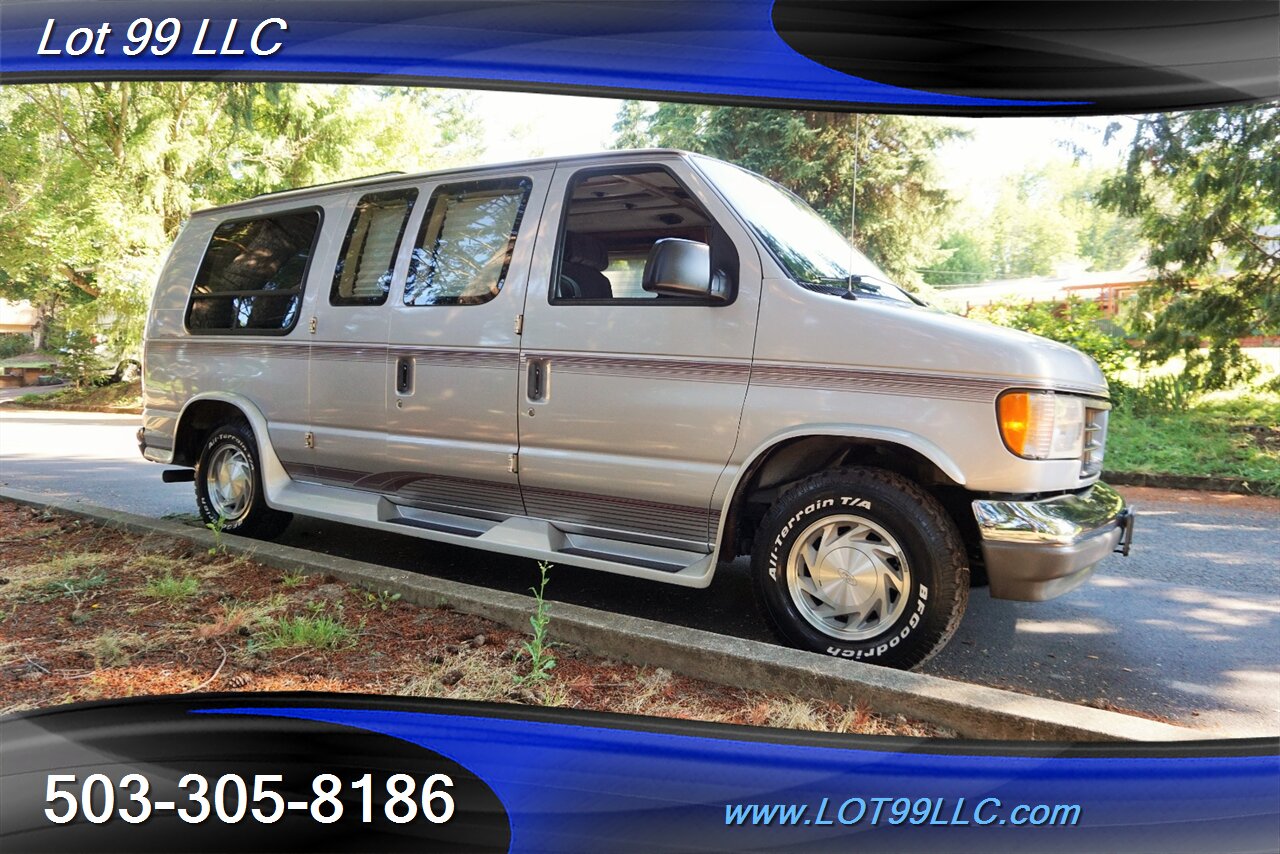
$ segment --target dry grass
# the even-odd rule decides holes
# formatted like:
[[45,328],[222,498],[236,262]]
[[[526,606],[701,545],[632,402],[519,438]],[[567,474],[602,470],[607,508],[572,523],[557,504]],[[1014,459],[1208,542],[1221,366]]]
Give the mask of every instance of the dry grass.
[[237,601],[221,602],[214,613],[212,621],[198,625],[193,629],[193,635],[197,640],[206,641],[238,634],[244,635],[251,634],[258,629],[275,613],[284,606],[277,598],[268,601],[252,602]]

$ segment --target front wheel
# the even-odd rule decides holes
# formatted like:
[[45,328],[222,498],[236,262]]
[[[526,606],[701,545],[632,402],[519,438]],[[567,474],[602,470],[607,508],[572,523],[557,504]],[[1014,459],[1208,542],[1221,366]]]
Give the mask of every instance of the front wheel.
[[957,628],[968,601],[969,569],[959,532],[939,502],[911,481],[895,473],[875,468],[845,468],[812,475],[785,493],[763,518],[752,557],[755,588],[778,635],[790,645],[829,655],[904,669],[917,667],[942,648]]
[[207,523],[218,524],[223,532],[270,540],[283,532],[292,518],[290,514],[274,510],[265,503],[258,453],[252,430],[243,422],[227,424],[214,429],[207,437],[196,466],[195,491],[201,517]]

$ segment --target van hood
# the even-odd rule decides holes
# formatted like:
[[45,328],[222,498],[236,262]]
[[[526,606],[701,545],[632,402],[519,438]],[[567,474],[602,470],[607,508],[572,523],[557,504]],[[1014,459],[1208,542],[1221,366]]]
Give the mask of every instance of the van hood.
[[[842,367],[953,375],[994,380],[1013,388],[1021,384],[1103,396],[1108,394],[1106,379],[1092,358],[1075,349],[1039,336],[927,308],[886,299],[868,298],[848,300],[808,291],[787,280],[771,280],[762,309],[756,358],[794,363],[820,363]],[[798,318],[800,329],[784,319],[789,317]]]

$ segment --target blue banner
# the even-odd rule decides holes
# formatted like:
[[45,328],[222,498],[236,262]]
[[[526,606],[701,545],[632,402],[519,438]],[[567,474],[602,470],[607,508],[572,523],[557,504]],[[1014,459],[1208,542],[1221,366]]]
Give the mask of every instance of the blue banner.
[[1149,111],[1261,100],[1280,96],[1280,8],[1275,3],[1234,0],[1164,4],[1095,2],[977,3],[803,2],[799,0],[705,0],[698,2],[427,0],[423,2],[190,2],[9,0],[3,6],[0,71],[6,81],[116,77],[329,80],[469,86],[823,108],[966,114],[1066,114]]
[[0,842],[6,850],[254,850],[423,850],[606,851],[770,850],[981,851],[1272,852],[1280,838],[1280,742],[1269,740],[1108,745],[1066,745],[840,736],[536,708],[393,698],[267,694],[160,698],[92,704],[25,713],[0,722],[0,789],[5,805]]

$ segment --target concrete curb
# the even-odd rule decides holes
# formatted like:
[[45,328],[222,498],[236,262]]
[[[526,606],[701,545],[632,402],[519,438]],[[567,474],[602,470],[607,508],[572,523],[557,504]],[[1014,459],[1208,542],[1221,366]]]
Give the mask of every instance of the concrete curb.
[[1248,495],[1264,495],[1244,478],[1220,476],[1201,476],[1132,472],[1115,472],[1105,471],[1100,479],[1112,485],[1118,485],[1241,494]]
[[[786,693],[847,704],[860,701],[881,714],[899,714],[945,727],[967,738],[1013,740],[1098,741],[1176,741],[1206,738],[1209,734],[1131,716],[924,675],[851,662],[749,640],[552,601],[549,631],[554,639],[576,645],[597,655],[672,671],[737,688]],[[223,535],[225,549],[279,569],[325,574],[371,590],[399,593],[406,602],[432,607],[444,605],[518,629],[526,629],[535,601],[529,597],[270,543]],[[0,500],[48,508],[134,534],[179,538],[206,548],[214,545],[214,534],[172,520],[154,519],[11,488],[2,488]]]

